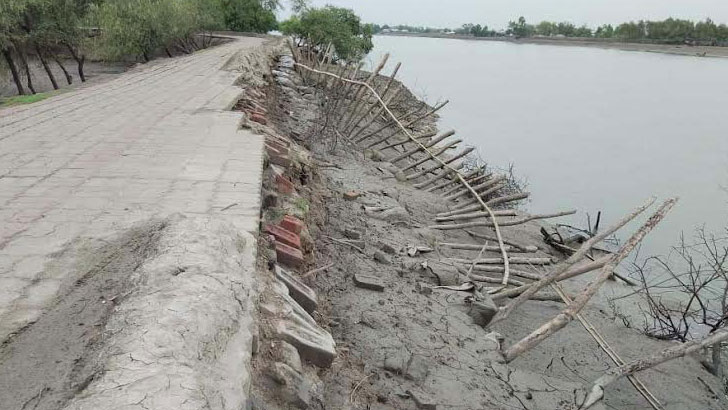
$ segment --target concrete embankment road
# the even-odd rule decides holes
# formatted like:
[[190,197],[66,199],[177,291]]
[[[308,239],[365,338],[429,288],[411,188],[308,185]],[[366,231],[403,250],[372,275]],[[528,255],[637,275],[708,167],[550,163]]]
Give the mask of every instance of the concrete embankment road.
[[185,57],[156,61],[133,70],[107,83],[82,88],[32,105],[0,110],[0,409],[115,408],[240,408],[245,399],[249,353],[255,253],[255,241],[251,233],[257,230],[263,147],[262,137],[239,129],[242,114],[229,111],[242,89],[233,85],[240,73],[222,69],[235,54],[251,52],[264,41],[257,38],[239,38],[229,43]]

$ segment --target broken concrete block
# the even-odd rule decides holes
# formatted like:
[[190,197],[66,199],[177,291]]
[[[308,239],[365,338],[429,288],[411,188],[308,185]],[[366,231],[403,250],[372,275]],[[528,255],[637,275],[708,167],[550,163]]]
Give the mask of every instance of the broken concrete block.
[[392,263],[390,259],[385,253],[380,250],[376,250],[373,256],[373,258],[378,262],[388,265]]
[[468,314],[473,320],[475,324],[482,326],[487,326],[498,311],[498,307],[497,306],[488,294],[482,293],[478,295],[478,300],[470,303]]
[[343,196],[345,200],[350,201],[358,199],[362,194],[360,191],[352,190],[351,191],[345,192]]
[[309,313],[311,314],[317,309],[317,296],[314,290],[309,287],[289,272],[279,266],[276,266],[276,277],[285,284],[289,291],[289,295],[302,307]]
[[280,304],[263,304],[260,309],[279,319],[273,322],[274,331],[278,337],[294,346],[297,350],[301,358],[321,367],[329,367],[336,356],[335,343],[331,335],[317,324],[313,318],[289,295],[286,285],[280,281],[276,281],[277,285],[274,290],[283,299]]
[[352,228],[346,228],[344,232],[344,236],[349,239],[358,240],[360,240],[362,236],[361,230],[357,230]]
[[382,292],[384,291],[384,284],[379,280],[381,279],[371,276],[364,275],[358,274],[354,274],[354,281],[357,287]]
[[320,396],[318,383],[312,383],[300,373],[285,363],[275,362],[269,369],[269,376],[283,387],[279,390],[279,394],[288,402],[298,408],[303,409],[310,408],[313,399]]
[[275,361],[283,363],[289,366],[298,372],[302,372],[303,369],[299,353],[294,346],[287,342],[280,340],[276,340],[271,343],[271,354]]

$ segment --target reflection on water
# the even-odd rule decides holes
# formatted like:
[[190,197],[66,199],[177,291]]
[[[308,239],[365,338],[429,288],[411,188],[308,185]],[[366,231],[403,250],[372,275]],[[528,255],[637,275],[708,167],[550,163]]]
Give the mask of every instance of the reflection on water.
[[376,61],[384,52],[390,52],[393,60],[404,63],[398,77],[416,93],[431,102],[444,98],[451,101],[441,114],[440,129],[455,128],[469,143],[478,147],[483,158],[502,168],[514,163],[517,174],[527,179],[532,198],[526,208],[534,214],[577,207],[579,214],[563,221],[585,226],[587,213],[602,211],[602,226],[614,221],[652,195],[662,198],[677,195],[681,200],[665,221],[644,243],[642,254],[665,253],[677,242],[681,230],[689,234],[695,226],[704,224],[719,233],[728,222],[728,196],[722,187],[728,185],[728,60],[677,56],[590,48],[516,44],[498,42],[376,36],[372,60]]

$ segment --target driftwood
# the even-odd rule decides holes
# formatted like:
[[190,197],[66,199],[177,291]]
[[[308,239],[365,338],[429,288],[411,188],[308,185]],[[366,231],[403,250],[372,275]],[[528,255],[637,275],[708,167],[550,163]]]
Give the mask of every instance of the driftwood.
[[[532,215],[518,219],[502,221],[496,222],[501,226],[512,226],[522,224],[534,220],[554,218],[569,215],[576,213],[575,209],[570,211],[566,211],[550,214],[546,214]],[[461,229],[482,226],[493,226],[493,222],[485,222],[471,222],[458,224],[442,225],[437,225],[431,226],[428,228],[443,230]]]
[[666,349],[648,358],[638,359],[610,371],[606,374],[595,381],[591,390],[584,403],[580,408],[587,409],[603,398],[604,388],[620,378],[644,370],[648,369],[671,360],[691,354],[708,347],[722,342],[728,340],[728,331],[724,330],[719,330],[699,341],[684,343],[680,345]]
[[554,333],[566,326],[587,303],[605,281],[611,276],[614,269],[664,217],[676,203],[676,199],[669,199],[662,205],[622,247],[619,252],[611,257],[609,262],[602,268],[598,278],[576,297],[573,303],[569,304],[567,308],[554,318],[506,350],[504,354],[505,360],[509,362],[534,347]]

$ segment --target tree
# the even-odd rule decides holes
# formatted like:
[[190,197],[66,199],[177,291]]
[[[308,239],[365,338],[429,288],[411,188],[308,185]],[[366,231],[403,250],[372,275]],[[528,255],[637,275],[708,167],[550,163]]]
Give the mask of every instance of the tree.
[[507,34],[513,35],[517,37],[530,37],[535,31],[533,26],[526,23],[525,17],[520,16],[517,21],[510,21],[508,25]]
[[279,28],[284,34],[293,36],[312,47],[319,50],[325,49],[329,43],[333,45],[335,57],[340,59],[354,61],[359,60],[373,48],[372,37],[372,25],[362,24],[359,17],[351,10],[332,6],[327,6],[322,8],[310,8],[280,24]]

